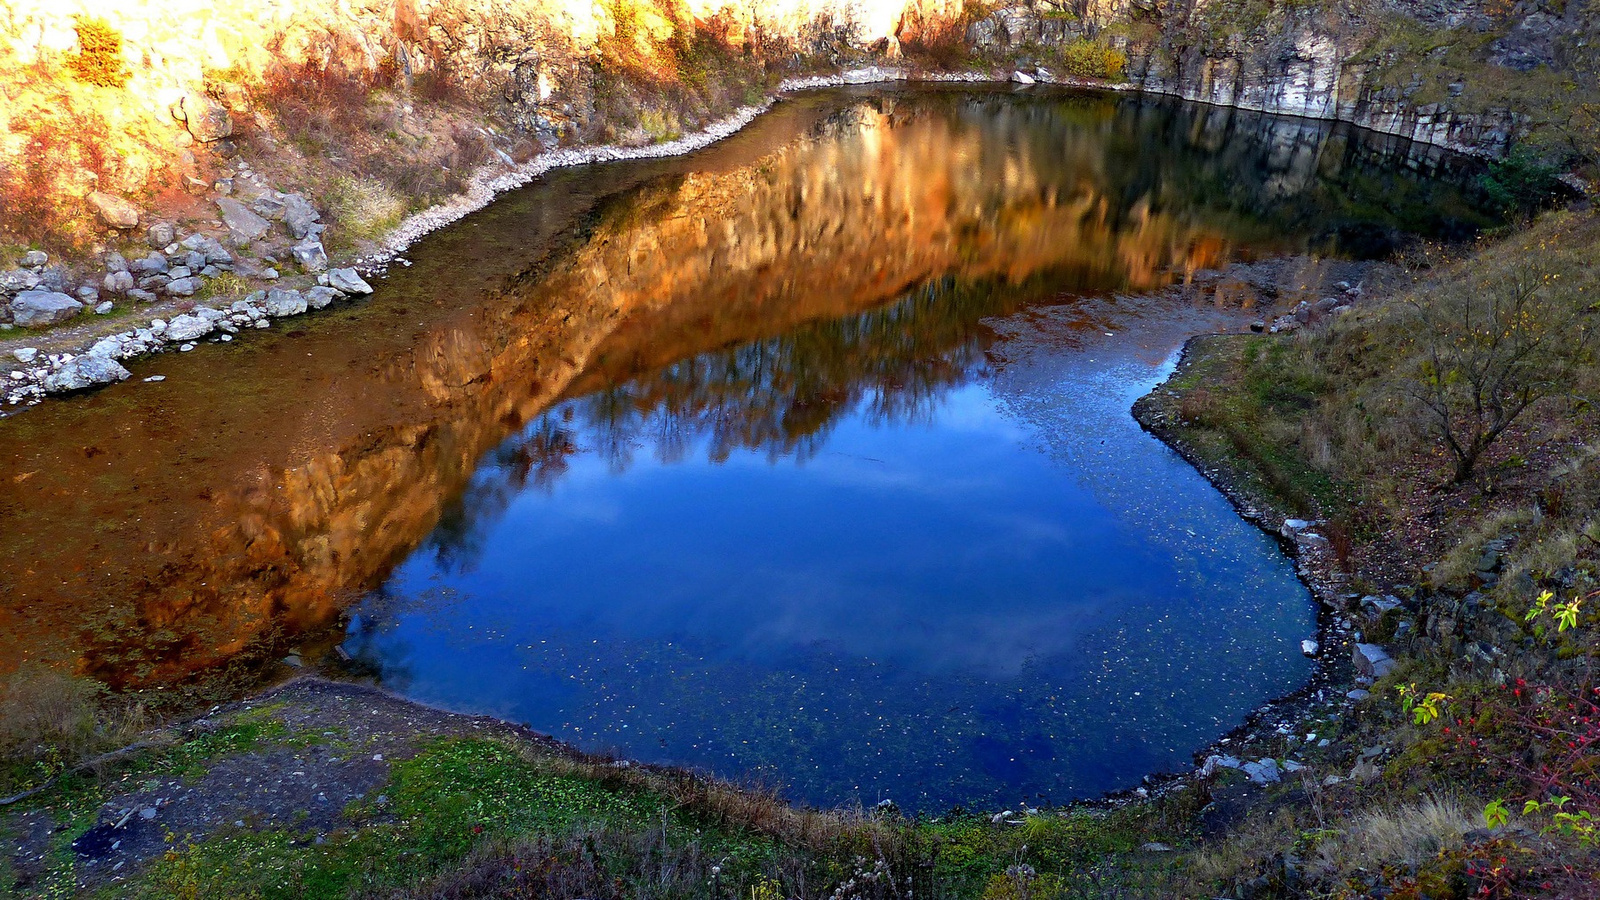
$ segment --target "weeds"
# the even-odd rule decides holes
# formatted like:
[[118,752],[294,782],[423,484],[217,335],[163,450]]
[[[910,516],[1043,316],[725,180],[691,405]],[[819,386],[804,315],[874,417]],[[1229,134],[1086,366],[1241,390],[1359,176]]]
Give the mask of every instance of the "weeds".
[[123,706],[110,698],[104,686],[90,679],[73,676],[42,667],[30,667],[10,677],[0,697],[0,794],[8,794],[42,783],[90,757],[126,745],[151,724],[148,712],[137,702]]
[[122,36],[102,18],[83,17],[78,19],[76,29],[80,50],[68,59],[68,66],[78,80],[99,87],[120,88],[126,85],[129,75],[122,58]]

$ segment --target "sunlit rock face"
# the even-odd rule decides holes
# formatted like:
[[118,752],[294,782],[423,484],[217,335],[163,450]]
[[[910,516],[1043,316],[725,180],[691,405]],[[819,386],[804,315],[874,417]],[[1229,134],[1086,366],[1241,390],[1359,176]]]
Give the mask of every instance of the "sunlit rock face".
[[[556,401],[702,351],[875,307],[928,283],[1022,285],[1045,275],[1084,292],[1146,291],[1229,261],[1241,247],[1296,249],[1303,225],[1267,221],[1355,162],[1353,152],[1317,142],[1315,125],[1118,105],[1108,99],[1017,103],[1003,94],[909,94],[877,98],[819,97],[787,104],[747,132],[690,160],[558,173],[422,243],[369,303],[254,335],[231,346],[148,362],[124,388],[28,411],[0,427],[0,595],[0,630],[13,637],[0,652],[0,671],[36,658],[74,665],[121,684],[178,679],[262,642],[327,626],[419,543],[463,493],[480,458]],[[841,391],[878,371],[884,354],[858,348],[829,357],[830,383]],[[958,329],[929,326],[900,337],[936,354]],[[159,386],[137,379],[171,369]]]

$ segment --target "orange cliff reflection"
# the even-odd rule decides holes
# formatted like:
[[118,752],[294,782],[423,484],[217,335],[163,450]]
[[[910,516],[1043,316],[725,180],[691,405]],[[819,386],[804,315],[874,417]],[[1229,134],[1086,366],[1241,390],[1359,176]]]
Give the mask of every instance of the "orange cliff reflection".
[[275,636],[326,627],[423,540],[465,490],[478,459],[562,396],[708,349],[778,333],[798,323],[867,310],[931,281],[1020,283],[1048,272],[1089,290],[1149,289],[1228,259],[1229,237],[1110,191],[1117,160],[1090,130],[1048,133],[1021,119],[973,122],[960,104],[897,103],[891,99],[795,106],[690,163],[661,164],[649,180],[608,195],[594,184],[634,177],[617,170],[560,174],[417,248],[417,267],[399,272],[371,303],[148,366],[170,375],[164,384],[130,384],[0,420],[0,631],[11,637],[0,652],[0,673],[33,659],[71,666],[123,685],[180,679]]

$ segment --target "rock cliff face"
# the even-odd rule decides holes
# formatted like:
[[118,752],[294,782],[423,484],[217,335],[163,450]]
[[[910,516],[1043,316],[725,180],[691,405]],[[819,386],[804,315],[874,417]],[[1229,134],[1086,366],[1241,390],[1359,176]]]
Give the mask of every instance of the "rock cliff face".
[[[1416,141],[1495,156],[1504,155],[1530,124],[1557,125],[1579,105],[1558,92],[1593,97],[1595,54],[1592,44],[1600,16],[1593,3],[1443,3],[1432,0],[1361,0],[1349,3],[1272,4],[1257,0],[1044,0],[994,11],[968,28],[969,41],[986,54],[1035,57],[1048,66],[1051,45],[1098,41],[1126,52],[1128,81],[1142,90],[1227,106],[1346,121]],[[1534,110],[1546,98],[1563,109]]]

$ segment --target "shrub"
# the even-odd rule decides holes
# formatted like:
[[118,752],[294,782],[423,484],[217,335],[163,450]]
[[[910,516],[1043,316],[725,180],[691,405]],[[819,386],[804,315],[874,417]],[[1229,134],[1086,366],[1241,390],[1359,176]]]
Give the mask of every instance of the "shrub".
[[75,77],[80,81],[97,86],[119,88],[127,83],[129,76],[122,59],[122,35],[101,18],[81,18],[77,21],[76,30],[81,50],[69,59],[68,64]]
[[1079,39],[1063,46],[1060,52],[1061,65],[1067,74],[1077,77],[1117,80],[1122,79],[1127,63],[1127,57],[1123,52],[1095,40]]
[[1562,187],[1558,179],[1560,168],[1525,148],[1520,148],[1504,159],[1493,161],[1480,181],[1490,200],[1508,216],[1529,217],[1548,204]]

